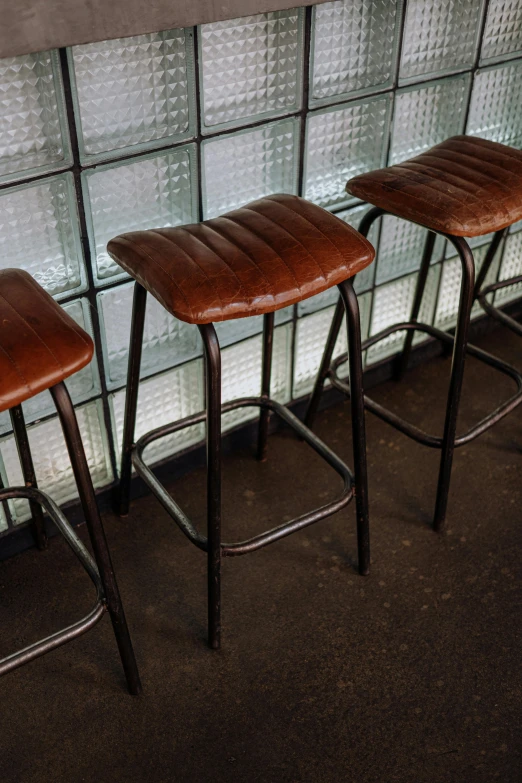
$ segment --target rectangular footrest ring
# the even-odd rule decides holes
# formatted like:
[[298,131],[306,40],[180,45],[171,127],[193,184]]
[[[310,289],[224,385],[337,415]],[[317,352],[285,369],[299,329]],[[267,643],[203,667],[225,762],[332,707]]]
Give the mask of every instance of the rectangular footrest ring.
[[[522,374],[515,368],[490,354],[475,346],[468,344],[466,348],[467,353],[511,378],[517,385],[516,393],[465,433],[455,438],[455,448],[468,443],[493,426],[522,402]],[[364,400],[365,407],[381,419],[414,440],[432,448],[442,448],[443,437],[432,435],[394,413],[365,395]],[[420,331],[452,346],[455,338],[450,334],[430,325],[416,322],[403,322],[389,327],[362,343],[362,350],[365,350],[397,331]],[[337,370],[347,359],[347,355],[343,354],[334,360],[327,375],[333,386],[348,396],[350,396],[350,385],[338,377]]]
[[36,643],[30,645],[23,649],[0,660],[0,675],[5,674],[85,633],[99,621],[106,610],[104,593],[97,566],[90,554],[72,528],[59,507],[50,497],[35,487],[13,487],[0,490],[0,501],[12,499],[25,499],[37,502],[44,508],[79,560],[95,586],[97,598],[95,606],[84,618]]
[[[348,466],[285,406],[267,397],[240,398],[224,404],[221,409],[222,414],[244,407],[257,407],[271,410],[283,420],[329,464],[343,479],[344,485],[342,494],[335,500],[284,524],[244,541],[230,544],[222,543],[221,548],[222,556],[237,556],[259,549],[333,514],[345,507],[354,495],[354,477]],[[190,520],[143,460],[143,451],[149,444],[158,439],[204,421],[207,413],[203,411],[180,420],[154,429],[140,438],[132,449],[132,462],[136,471],[144,481],[163,507],[178,525],[184,534],[200,549],[207,552],[207,539],[198,532]]]

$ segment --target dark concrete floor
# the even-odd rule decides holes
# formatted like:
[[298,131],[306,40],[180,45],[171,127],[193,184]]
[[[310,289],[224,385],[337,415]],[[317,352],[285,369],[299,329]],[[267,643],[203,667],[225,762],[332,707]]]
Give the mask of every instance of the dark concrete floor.
[[[108,618],[84,637],[1,679],[0,780],[5,783],[100,781],[251,781],[267,783],[401,782],[408,783],[520,781],[520,624],[522,409],[456,455],[446,534],[437,536],[429,528],[439,455],[412,442],[372,417],[368,417],[373,563],[371,576],[362,578],[354,570],[355,541],[353,508],[258,553],[224,562],[223,650],[211,653],[205,646],[205,558],[180,535],[156,502],[147,497],[134,503],[128,520],[107,516],[105,521],[146,691],[141,699],[126,696]],[[263,529],[324,501],[338,490],[339,479],[302,444],[286,433],[271,437],[268,462],[260,465],[245,451],[225,460],[225,530],[228,541]],[[31,551],[0,564],[3,654],[77,617],[92,601],[89,583],[63,542],[55,538],[46,553]],[[409,373],[403,384],[388,383],[373,391],[376,398],[396,407],[407,407],[416,421],[434,427],[441,419],[448,359],[437,359]],[[463,425],[490,409],[511,387],[491,371],[471,360],[467,371]],[[327,442],[349,460],[349,405],[341,404],[320,415],[317,429]],[[201,523],[204,513],[204,476],[200,470],[172,486],[181,505]],[[501,329],[482,341],[482,345],[522,365],[520,342]]]

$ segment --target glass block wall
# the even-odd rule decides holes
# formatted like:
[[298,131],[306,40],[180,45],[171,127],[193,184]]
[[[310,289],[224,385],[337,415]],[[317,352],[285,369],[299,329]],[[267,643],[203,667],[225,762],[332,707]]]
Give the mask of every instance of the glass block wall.
[[[263,14],[228,21],[0,60],[0,265],[26,268],[96,340],[96,361],[68,382],[77,410],[95,485],[108,486],[117,476],[123,413],[132,292],[128,277],[107,255],[106,242],[126,230],[171,226],[211,217],[266,194],[281,191],[301,194],[356,226],[367,207],[347,195],[343,187],[350,176],[411,156],[455,133],[467,132],[522,148],[522,0],[338,0],[317,6]],[[200,410],[203,405],[202,347],[196,327],[175,320],[149,297],[143,356],[138,432]],[[364,336],[407,317],[411,306],[424,236],[421,228],[385,216],[370,237],[378,249],[377,261],[357,279]],[[272,393],[283,402],[310,393],[337,296],[334,290],[277,313]],[[47,392],[24,405],[39,481],[60,503],[73,499],[76,492],[60,429]],[[261,318],[219,324],[218,332],[224,351],[224,399],[260,392]],[[423,305],[423,318],[447,329],[455,323],[461,272],[451,249],[438,239]],[[515,225],[500,249],[490,279],[522,273],[522,225]],[[3,481],[16,485],[22,480],[7,414],[0,416],[0,473]],[[164,459],[200,441],[204,433],[199,426],[151,446],[150,461]],[[24,501],[7,504],[0,513],[0,530],[5,532],[28,519],[28,508]],[[401,348],[400,333],[368,351],[367,365],[383,360]],[[225,430],[255,413],[240,410],[224,417]],[[487,236],[475,241],[477,267],[483,261]],[[518,289],[502,291],[502,301],[521,296]],[[343,333],[337,350],[346,346]]]

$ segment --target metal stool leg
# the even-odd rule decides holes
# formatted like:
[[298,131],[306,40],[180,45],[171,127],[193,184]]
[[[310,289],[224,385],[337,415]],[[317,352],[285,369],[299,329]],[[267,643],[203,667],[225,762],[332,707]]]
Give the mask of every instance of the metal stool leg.
[[313,428],[324,386],[330,367],[335,346],[338,337],[342,322],[345,308],[341,297],[337,303],[334,313],[318,373],[315,382],[305,416],[305,425],[309,428]]
[[67,389],[63,382],[50,389],[61,423],[90,537],[105,596],[128,685],[129,692],[134,695],[141,693],[141,684],[133,649],[103,527],[96,500],[91,477],[74,409]]
[[[261,396],[267,400],[270,396],[270,388],[272,364],[273,344],[275,313],[268,313],[264,315],[263,326],[263,344],[262,367],[262,373]],[[258,438],[257,459],[262,462],[266,457],[266,451],[270,413],[269,408],[262,408],[260,414],[258,428]]]
[[479,296],[485,280],[495,256],[495,255],[502,240],[509,230],[509,226],[495,233],[487,251],[487,252],[481,267],[477,275],[474,290],[474,300]]
[[134,289],[129,355],[124,420],[120,477],[118,488],[118,498],[115,511],[120,516],[125,516],[129,513],[132,466],[132,451],[134,440],[140,373],[144,325],[145,319],[147,292],[145,288],[136,281]]
[[208,561],[208,644],[213,649],[219,649],[221,633],[221,608],[220,591],[221,569],[221,353],[218,339],[213,325],[209,323],[198,326],[204,343],[205,360],[206,415],[207,419],[206,435],[207,443],[207,527],[208,547],[207,551]]
[[[21,404],[12,408],[9,411],[19,458],[26,486],[37,488],[36,476],[27,432]],[[45,521],[41,505],[35,501],[29,501],[32,519],[32,531],[38,548],[43,551],[47,546],[47,537],[45,527]]]
[[350,396],[352,423],[352,433],[354,464],[358,549],[358,568],[361,575],[369,575],[370,565],[370,545],[367,468],[363,387],[363,377],[360,322],[358,301],[351,280],[347,280],[338,286],[341,296],[341,300],[346,310],[347,320]]
[[469,329],[471,308],[473,303],[475,271],[473,256],[468,244],[463,238],[454,237],[450,239],[457,250],[462,266],[462,278],[457,325],[453,350],[451,373],[441,454],[435,511],[433,525],[436,531],[441,530],[444,524],[446,514],[456,432],[459,404],[464,372],[465,356]]
[[[421,264],[417,281],[413,304],[409,321],[417,323],[422,303],[423,296],[429,272],[433,250],[436,239],[436,233],[429,231],[426,237]],[[406,332],[405,342],[402,353],[400,357],[396,375],[396,380],[401,380],[407,369],[411,352],[414,335],[414,330]]]
[[[341,299],[337,303],[319,370],[305,416],[305,423],[307,427],[312,428],[314,423],[323,390],[324,384],[329,371],[334,349],[341,326],[345,308]],[[372,207],[362,219],[358,229],[360,234],[366,238],[372,225],[385,211],[378,207]]]

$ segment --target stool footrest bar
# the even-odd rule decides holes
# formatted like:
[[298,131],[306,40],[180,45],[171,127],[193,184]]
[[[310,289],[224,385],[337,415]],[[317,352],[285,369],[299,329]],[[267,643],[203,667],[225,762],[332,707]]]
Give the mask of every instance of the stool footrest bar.
[[[522,374],[515,368],[483,350],[475,346],[468,344],[466,349],[467,353],[513,379],[517,386],[517,390],[515,394],[463,434],[455,438],[455,446],[461,446],[473,440],[494,425],[522,402]],[[442,448],[443,437],[432,435],[394,413],[365,395],[364,402],[366,408],[380,418],[409,437],[431,448]],[[365,341],[362,345],[363,351],[397,331],[422,331],[437,339],[450,345],[454,344],[454,336],[428,324],[417,322],[403,322],[389,327]],[[347,359],[347,354],[342,354],[331,364],[328,375],[333,386],[348,396],[350,396],[350,385],[338,377],[337,370]]]
[[486,297],[490,294],[507,287],[511,285],[516,285],[522,283],[522,276],[517,276],[490,285],[484,288],[477,297],[478,301],[485,312],[518,335],[522,337],[522,324],[517,321],[505,313],[499,308],[488,302]]
[[[343,493],[335,500],[288,522],[242,542],[221,545],[222,556],[235,556],[254,551],[333,514],[345,507],[354,495],[354,478],[350,468],[285,406],[267,397],[253,397],[234,400],[223,404],[221,408],[222,413],[245,407],[258,407],[272,411],[284,421],[306,442],[340,475],[344,482]],[[206,413],[202,412],[152,430],[139,439],[132,450],[132,462],[137,472],[182,531],[197,547],[207,552],[207,538],[201,535],[144,461],[143,452],[146,447],[155,440],[206,420]]]
[[98,622],[106,611],[106,607],[102,584],[96,564],[90,554],[72,528],[61,510],[53,500],[39,489],[32,487],[13,487],[0,490],[0,501],[12,499],[25,499],[38,503],[49,515],[77,557],[95,585],[97,596],[96,604],[90,612],[80,620],[63,629],[0,660],[0,676],[62,645],[86,632]]

